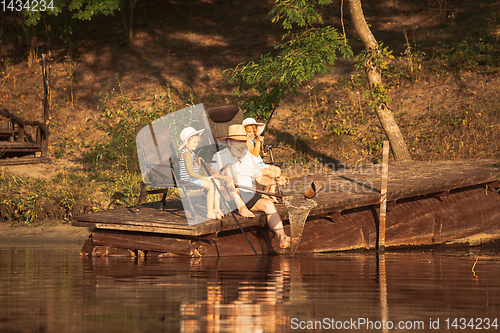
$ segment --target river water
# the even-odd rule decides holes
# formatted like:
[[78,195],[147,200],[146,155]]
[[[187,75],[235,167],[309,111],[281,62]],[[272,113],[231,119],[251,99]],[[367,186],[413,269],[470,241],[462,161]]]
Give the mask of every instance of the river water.
[[485,248],[413,250],[394,252],[333,253],[321,255],[286,257],[264,257],[260,263],[255,257],[238,257],[226,259],[193,259],[176,257],[153,260],[122,258],[81,258],[78,246],[30,247],[0,247],[0,332],[292,332],[296,331],[381,332],[457,332],[500,331],[500,243]]

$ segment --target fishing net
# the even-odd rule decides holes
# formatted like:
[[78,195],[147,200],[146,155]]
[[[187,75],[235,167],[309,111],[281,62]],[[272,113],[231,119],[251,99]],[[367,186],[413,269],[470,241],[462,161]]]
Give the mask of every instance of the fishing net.
[[287,197],[283,197],[283,201],[288,210],[290,226],[291,240],[290,255],[293,256],[300,242],[305,222],[311,209],[317,205],[317,202],[313,200],[299,197],[285,196]]
[[288,211],[289,215],[290,225],[295,224],[300,224],[304,223],[311,209],[317,205],[317,202],[311,199],[301,198],[302,197],[284,196],[283,201]]

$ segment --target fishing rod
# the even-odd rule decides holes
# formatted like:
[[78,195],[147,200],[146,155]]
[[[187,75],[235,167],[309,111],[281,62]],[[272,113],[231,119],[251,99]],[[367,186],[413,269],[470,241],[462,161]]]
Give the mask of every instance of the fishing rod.
[[[257,257],[260,263],[261,259],[247,235],[233,212],[229,206],[219,187],[216,183],[212,176],[211,180],[214,187],[218,192],[223,203],[225,209],[227,209],[230,213],[245,237],[250,246]],[[208,175],[210,175],[210,173],[208,169],[203,160],[201,160],[201,163]]]

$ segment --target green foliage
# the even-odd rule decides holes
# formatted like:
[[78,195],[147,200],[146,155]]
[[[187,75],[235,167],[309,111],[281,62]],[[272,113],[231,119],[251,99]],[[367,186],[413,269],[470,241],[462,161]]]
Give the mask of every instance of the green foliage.
[[[364,69],[369,70],[372,68],[377,67],[383,71],[388,69],[391,60],[396,59],[392,54],[392,50],[389,50],[388,47],[383,47],[383,43],[379,43],[379,47],[374,50],[367,51],[363,50],[360,54],[355,57],[356,69]],[[374,110],[381,104],[388,104],[392,101],[389,95],[389,90],[382,85],[374,83],[370,88],[371,89],[365,91],[365,96],[369,101],[370,107]]]
[[383,70],[388,70],[390,61],[396,58],[392,54],[392,50],[389,50],[388,47],[383,47],[383,43],[379,43],[379,45],[376,49],[369,52],[365,50],[361,51],[355,58],[356,65],[355,68],[359,70],[377,66]]
[[335,62],[339,53],[345,58],[352,58],[352,51],[344,35],[340,34],[332,26],[320,27],[311,27],[316,23],[322,24],[323,20],[320,11],[320,6],[331,4],[332,0],[276,0],[275,5],[269,14],[273,16],[272,23],[281,21],[285,29],[290,29],[295,25],[308,28],[306,30],[285,34],[280,42],[275,45],[273,52],[261,56],[258,62],[251,61],[247,63],[240,64],[235,68],[226,71],[226,83],[230,82],[238,84],[234,94],[242,99],[240,106],[251,116],[259,118],[268,118],[273,110],[289,95],[293,93],[297,94],[303,82],[312,78],[316,75],[327,73]]
[[[59,218],[69,223],[74,215],[80,214],[84,211],[97,211],[108,208],[110,203],[128,206],[135,204],[139,193],[140,174],[136,172],[114,172],[110,170],[92,171],[87,173],[75,172],[68,172],[60,173],[50,180],[37,178],[14,176],[7,173],[0,177],[0,221],[8,222],[14,225],[28,225],[49,218]],[[171,192],[171,196],[176,195]]]
[[497,72],[500,64],[500,12],[492,10],[496,6],[477,6],[472,10],[466,10],[458,8],[448,15],[449,20],[441,22],[440,29],[436,29],[430,33],[422,40],[421,45],[422,49],[430,56],[428,66],[432,71],[441,73],[446,72],[458,73],[466,71]]
[[449,68],[452,71],[458,72],[475,68],[481,66],[495,66],[499,63],[497,54],[498,50],[495,47],[495,43],[488,42],[470,43],[466,40],[463,40],[453,45],[445,46],[448,50],[439,54],[439,58],[445,62],[445,66]]
[[352,56],[352,49],[344,42],[344,36],[337,33],[335,28],[329,26],[321,28],[313,28],[297,33],[286,33],[280,42],[274,48],[274,52],[262,56],[257,64],[252,61],[239,65],[234,69],[226,71],[226,82],[236,82],[238,86],[234,93],[237,97],[245,97],[240,106],[251,115],[256,115],[260,109],[260,116],[268,117],[273,108],[277,105],[288,95],[292,93],[297,94],[299,88],[304,81],[312,78],[317,74],[324,74],[331,70],[330,66],[334,64],[337,58],[337,52],[341,53],[343,57],[348,58]]
[[393,101],[392,100],[389,96],[389,90],[384,87],[384,86],[377,84],[373,84],[372,89],[368,90],[365,91],[365,97],[369,100],[369,104],[372,109],[374,110],[381,104],[389,104]]
[[44,180],[31,179],[24,177],[17,177],[6,174],[0,178],[0,217],[4,220],[11,222],[18,221],[28,225],[34,221],[38,217],[40,210],[38,203],[40,196],[40,191],[44,191]]
[[96,145],[92,151],[85,156],[86,162],[90,163],[92,167],[97,168],[103,167],[100,163],[104,162],[110,166],[122,168],[125,170],[130,170],[137,171],[138,166],[136,145],[135,138],[135,126],[147,124],[173,111],[174,111],[169,96],[162,96],[155,95],[150,105],[140,107],[134,104],[135,95],[129,97],[123,90],[117,97],[117,102],[106,102],[106,99],[113,97],[106,96],[100,105],[103,109],[101,122],[96,123],[96,128],[103,131],[107,134],[109,141]]
[[[121,0],[72,0],[68,2],[64,0],[45,0],[47,6],[47,10],[28,10],[27,8],[23,9],[24,21],[27,26],[37,25],[43,14],[53,15],[57,15],[64,11],[65,6],[69,11],[73,12],[73,18],[83,20],[89,20],[98,15],[113,15],[120,7]],[[39,2],[41,6],[42,0]]]
[[134,205],[137,201],[138,195],[140,192],[140,182],[143,178],[139,172],[131,171],[126,171],[124,172],[103,172],[101,177],[103,181],[105,181],[103,188],[108,197],[112,199],[113,203],[126,206]]
[[397,86],[404,81],[415,83],[419,81],[424,71],[424,66],[426,63],[426,53],[421,51],[415,47],[411,47],[407,44],[404,52],[396,61],[390,62],[388,70],[384,73],[387,80],[387,84],[392,87]]
[[73,195],[78,193],[76,192],[68,192],[67,190],[63,190],[62,193],[60,202],[61,206],[65,209],[66,213],[66,216],[62,218],[67,222],[71,222],[73,215],[72,210],[76,203],[76,201]]
[[318,5],[323,5],[330,4],[333,0],[320,0],[316,1],[306,0],[284,0],[282,1],[276,1],[275,5],[269,14],[273,16],[272,22],[275,23],[281,21],[285,29],[291,29],[295,23],[298,27],[311,26],[316,23],[323,24],[323,20],[318,8]]
[[356,135],[356,131],[355,130],[351,128],[346,126],[346,120],[344,119],[343,118],[341,122],[334,122],[327,124],[329,125],[326,129],[330,131],[332,135],[339,137],[343,135]]
[[83,20],[89,20],[96,15],[101,14],[106,15],[113,15],[115,11],[119,9],[120,7],[121,0],[72,0],[68,6],[69,10],[76,11],[72,17]]
[[62,12],[65,5],[65,0],[45,0],[47,7],[45,11],[41,10],[32,10],[33,8],[28,9],[24,7],[22,12],[24,17],[24,22],[26,26],[30,26],[38,24],[43,14],[53,15],[57,16]]
[[370,154],[379,150],[382,149],[383,145],[384,138],[382,137],[380,137],[373,140],[366,140],[366,146],[368,150],[369,154]]
[[3,219],[10,221],[22,221],[22,223],[28,225],[34,221],[37,217],[39,209],[37,203],[38,195],[34,194],[22,196],[18,194],[12,196],[9,198],[4,198],[0,201],[0,205],[8,209],[3,209],[1,214]]

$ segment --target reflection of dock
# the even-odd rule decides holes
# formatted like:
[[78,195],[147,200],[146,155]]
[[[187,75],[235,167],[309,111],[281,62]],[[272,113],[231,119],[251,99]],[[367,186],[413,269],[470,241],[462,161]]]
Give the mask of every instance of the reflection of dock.
[[[386,236],[385,247],[391,247],[432,245],[459,242],[475,244],[500,238],[500,195],[495,189],[500,178],[500,169],[485,166],[495,164],[494,160],[415,162],[401,162],[389,164],[389,169]],[[72,221],[75,226],[96,228],[83,250],[97,255],[108,253],[111,248],[150,251],[150,255],[168,253],[198,256],[222,256],[249,255],[254,254],[232,218],[226,217],[220,221],[210,221],[193,226],[187,224],[180,200],[170,201],[165,211],[157,211],[158,203],[144,206],[138,215],[130,207],[78,216]],[[380,200],[380,174],[378,166],[359,169],[342,170],[334,172],[323,170],[314,174],[293,178],[284,194],[301,196],[311,181],[323,182],[323,189],[314,199],[319,204],[310,212],[297,253],[305,253],[376,248],[377,241],[378,207]],[[255,218],[238,217],[255,249],[262,254],[287,253],[279,249],[277,239],[267,227],[265,216],[261,215]],[[284,220],[288,218],[285,206],[280,203],[277,207]]]

